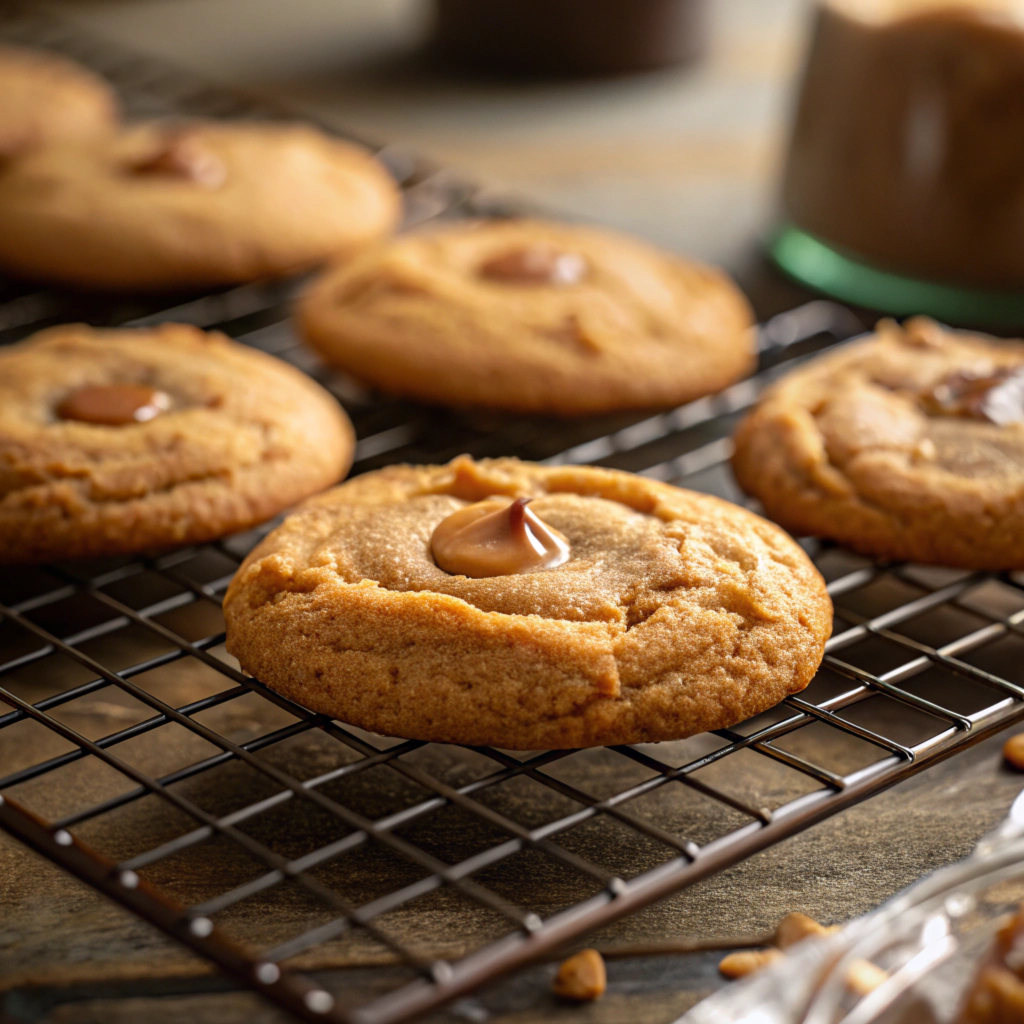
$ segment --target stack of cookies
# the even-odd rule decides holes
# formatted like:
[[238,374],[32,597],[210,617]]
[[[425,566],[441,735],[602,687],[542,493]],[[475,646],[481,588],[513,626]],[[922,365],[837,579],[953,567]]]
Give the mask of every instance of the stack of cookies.
[[[415,739],[529,749],[659,741],[730,726],[805,688],[820,664],[831,627],[831,603],[814,564],[784,530],[740,506],[624,472],[460,457],[446,465],[394,466],[338,484],[353,462],[354,430],[335,397],[290,365],[217,334],[168,323],[148,329],[54,328],[0,353],[0,561],[12,564],[129,553],[204,542],[264,522],[304,500],[245,560],[226,595],[227,644],[244,669],[303,706],[367,729]],[[604,229],[537,220],[461,222],[392,238],[402,206],[396,184],[368,152],[301,125],[207,123],[122,125],[111,89],[81,68],[45,55],[0,49],[0,267],[14,275],[86,289],[129,291],[221,286],[326,267],[301,294],[295,313],[299,334],[326,362],[379,391],[435,405],[568,417],[677,406],[733,384],[755,365],[755,336],[748,302],[725,275]],[[825,535],[875,556],[999,570],[1024,566],[1024,346],[953,334],[915,319],[813,361],[775,386],[737,432],[734,466],[739,481],[778,523],[799,534]]]

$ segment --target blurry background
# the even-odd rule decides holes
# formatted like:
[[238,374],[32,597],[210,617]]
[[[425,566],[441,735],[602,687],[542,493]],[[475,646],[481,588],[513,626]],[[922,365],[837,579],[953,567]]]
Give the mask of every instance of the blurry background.
[[706,59],[691,66],[610,78],[550,81],[489,79],[442,69],[421,54],[431,18],[429,0],[49,0],[44,4],[70,20],[140,51],[168,58],[215,81],[273,98],[379,141],[409,145],[480,180],[509,188],[573,215],[595,219],[732,269],[747,283],[760,272],[749,265],[756,240],[770,222],[793,80],[800,58],[809,0],[710,0],[711,48]]

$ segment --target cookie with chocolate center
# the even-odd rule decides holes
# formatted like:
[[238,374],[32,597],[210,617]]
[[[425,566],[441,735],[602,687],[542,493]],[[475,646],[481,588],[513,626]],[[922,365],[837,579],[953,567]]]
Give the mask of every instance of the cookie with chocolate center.
[[302,333],[327,361],[386,391],[437,404],[569,416],[677,405],[725,387],[751,370],[755,355],[751,313],[746,301],[726,275],[610,231],[578,225],[522,220],[464,223],[412,234],[325,273],[303,296],[296,311]]
[[255,525],[338,480],[349,468],[353,449],[352,427],[332,396],[298,370],[264,353],[187,325],[166,324],[152,329],[94,330],[81,324],[54,328],[0,352],[0,563],[22,563],[122,553],[209,540]]
[[767,514],[792,532],[831,538],[868,555],[969,568],[997,570],[1024,568],[1024,344],[947,331],[925,318],[914,318],[902,327],[883,321],[873,336],[816,359],[776,384],[738,429],[733,466],[741,486],[762,501]]
[[251,553],[228,590],[225,606],[229,650],[249,673],[301,705],[376,732],[419,739],[520,749],[556,748],[666,740],[735,724],[806,686],[820,662],[831,624],[831,606],[822,579],[801,549],[777,527],[728,502],[618,471],[581,467],[545,467],[508,458],[475,462],[463,456],[447,466],[395,466],[361,476],[304,504]]
[[81,287],[130,291],[225,285],[305,270],[331,258],[344,258],[391,233],[400,215],[400,196],[391,175],[366,150],[307,126],[251,123],[189,122],[143,126],[97,142],[50,147],[0,169],[0,267],[13,274]]

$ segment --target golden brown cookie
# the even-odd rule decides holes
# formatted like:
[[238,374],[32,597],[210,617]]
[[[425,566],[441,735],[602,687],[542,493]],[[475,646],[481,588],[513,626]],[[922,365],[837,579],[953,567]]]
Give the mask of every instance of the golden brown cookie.
[[113,90],[105,81],[71,60],[50,52],[10,46],[0,46],[0,160],[21,155],[46,144],[81,141],[113,134],[118,120],[118,104]]
[[384,390],[430,402],[569,416],[680,404],[728,385],[749,371],[755,358],[750,308],[735,286],[721,273],[668,254],[625,236],[578,225],[525,220],[464,223],[406,236],[351,263],[326,272],[301,299],[297,315],[303,335],[331,363]]
[[185,125],[151,125],[131,130],[111,140],[74,146],[48,147],[0,170],[0,267],[13,273],[83,287],[130,290],[223,285],[304,270],[331,257],[344,257],[392,232],[400,213],[400,195],[388,172],[367,151],[306,126],[250,123],[191,122]]
[[[396,466],[365,474],[304,504],[250,554],[228,590],[225,605],[229,651],[258,679],[306,707],[380,733],[420,739],[521,749],[576,747],[673,739],[739,722],[806,686],[822,657],[831,622],[831,606],[823,581],[802,550],[777,527],[728,502],[619,471],[582,467],[546,467],[509,458],[476,462],[462,456],[446,466]],[[451,516],[484,499],[488,515],[502,498],[509,511],[528,495],[534,515],[569,544],[571,557],[548,568],[480,578],[448,574],[432,558],[434,532]]]
[[999,570],[1024,567],[1024,344],[950,332],[922,317],[903,325],[882,321],[875,335],[814,360],[773,386],[738,431],[733,466],[741,486],[762,501],[767,514],[792,532],[828,537],[873,556],[971,568]]
[[21,563],[120,553],[208,540],[257,524],[344,476],[354,451],[351,425],[332,397],[298,370],[264,353],[187,325],[167,324],[150,329],[94,330],[81,324],[53,328],[0,352],[0,563]]

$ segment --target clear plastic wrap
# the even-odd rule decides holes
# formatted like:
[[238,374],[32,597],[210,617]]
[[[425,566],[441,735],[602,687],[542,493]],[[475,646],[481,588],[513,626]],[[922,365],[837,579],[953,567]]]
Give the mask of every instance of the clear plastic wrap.
[[692,1009],[676,1024],[951,1024],[964,1020],[963,1009],[979,966],[992,949],[997,931],[1024,902],[1024,793],[1015,802],[1006,823],[982,841],[970,858],[925,878],[872,913],[853,922],[831,937],[802,942],[777,964],[719,992]]

